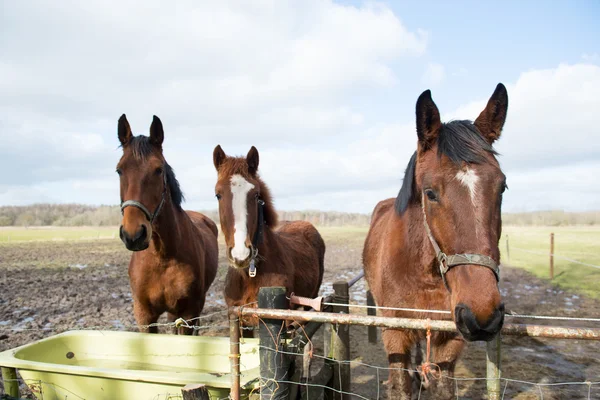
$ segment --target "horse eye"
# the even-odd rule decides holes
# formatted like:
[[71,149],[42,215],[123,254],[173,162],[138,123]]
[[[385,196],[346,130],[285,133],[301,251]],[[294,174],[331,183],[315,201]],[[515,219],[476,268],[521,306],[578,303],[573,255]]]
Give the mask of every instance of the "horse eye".
[[508,185],[505,183],[503,183],[501,191],[501,193],[502,193],[506,192],[504,191],[508,189]]
[[436,194],[433,190],[429,189],[427,189],[426,188],[425,193],[427,197],[430,201],[437,201],[438,199]]
[[222,196],[219,194],[214,195],[216,196],[217,200],[220,200]]
[[162,174],[163,173],[163,169],[160,167],[155,170],[155,175],[157,175],[157,176]]
[[123,169],[117,168],[116,171],[119,176],[121,176],[123,171],[121,170]]
[[254,194],[256,195],[254,195],[255,199],[258,199],[259,197],[259,193],[258,192]]

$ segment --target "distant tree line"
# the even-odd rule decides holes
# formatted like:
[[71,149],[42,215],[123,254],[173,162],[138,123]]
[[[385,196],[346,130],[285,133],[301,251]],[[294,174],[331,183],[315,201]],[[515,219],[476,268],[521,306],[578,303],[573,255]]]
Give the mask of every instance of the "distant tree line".
[[[76,204],[36,204],[27,206],[0,206],[0,226],[112,226],[119,225],[121,221],[121,214],[118,206],[92,206]],[[281,211],[279,215],[280,220],[305,220],[320,226],[361,226],[368,225],[370,221],[370,215],[366,214],[354,213],[311,211]],[[217,209],[202,212],[218,223],[219,217]]]
[[549,211],[543,211],[516,213],[503,213],[502,218],[503,224],[507,225],[526,226],[558,226],[581,225],[600,225],[600,211],[576,212],[569,212],[558,210],[551,210]]
[[[121,220],[121,214],[118,206],[92,206],[77,204],[36,204],[27,206],[0,206],[0,226],[112,226],[119,225]],[[539,211],[537,212],[513,213],[504,213],[502,217],[504,225],[533,226],[596,225],[600,225],[600,211],[578,212],[552,211]],[[279,220],[306,220],[318,226],[367,226],[370,222],[370,214],[310,210],[306,211],[279,211]],[[217,209],[208,211],[201,211],[218,223],[219,218]]]

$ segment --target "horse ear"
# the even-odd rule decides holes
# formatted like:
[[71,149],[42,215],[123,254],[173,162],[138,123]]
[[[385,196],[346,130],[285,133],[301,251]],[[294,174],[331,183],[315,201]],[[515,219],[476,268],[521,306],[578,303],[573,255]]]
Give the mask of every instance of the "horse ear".
[[432,99],[430,90],[426,90],[418,98],[416,106],[416,125],[419,142],[425,150],[429,149],[437,138],[441,125],[441,121],[439,111]]
[[150,142],[160,147],[162,145],[164,138],[164,132],[162,123],[160,119],[154,114],[152,123],[150,129]]
[[259,154],[257,149],[253,146],[252,146],[248,153],[246,157],[246,160],[248,165],[248,169],[250,174],[255,174],[258,168],[259,162]]
[[217,171],[224,160],[225,160],[226,156],[225,152],[223,150],[220,145],[217,145],[214,150],[213,153],[213,162],[215,167]]
[[508,95],[505,86],[500,82],[489,100],[485,109],[480,114],[474,123],[485,139],[491,144],[499,138],[506,119],[508,104]]
[[133,137],[130,126],[127,119],[125,113],[118,119],[118,137],[123,147],[129,143]]

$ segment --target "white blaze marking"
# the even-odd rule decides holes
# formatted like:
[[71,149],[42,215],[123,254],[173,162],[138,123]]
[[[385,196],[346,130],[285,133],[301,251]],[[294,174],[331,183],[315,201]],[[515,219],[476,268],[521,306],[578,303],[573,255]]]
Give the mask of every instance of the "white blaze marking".
[[474,170],[467,168],[466,170],[462,170],[457,173],[456,177],[462,184],[468,188],[473,205],[475,205],[475,200],[477,189],[476,185],[477,185],[479,178],[476,174]]
[[232,256],[235,260],[242,261],[246,259],[250,254],[250,250],[246,247],[245,243],[247,235],[247,194],[255,186],[237,174],[231,177],[232,206],[234,218],[234,246],[232,250]]

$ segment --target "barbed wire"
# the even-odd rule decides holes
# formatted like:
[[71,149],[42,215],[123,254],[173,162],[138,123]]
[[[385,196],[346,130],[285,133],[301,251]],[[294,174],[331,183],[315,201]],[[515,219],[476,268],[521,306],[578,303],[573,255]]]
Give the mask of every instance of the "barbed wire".
[[[114,323],[110,325],[94,325],[90,326],[84,325],[58,325],[50,327],[41,327],[29,328],[17,326],[0,326],[0,331],[25,332],[45,331],[47,332],[77,330],[102,331],[117,331],[138,330],[147,329],[155,327],[170,328],[176,328],[183,327],[197,331],[214,328],[219,329],[228,329],[230,325],[217,325],[213,324],[203,325],[197,325],[193,322],[208,319],[218,315],[228,314],[228,310],[221,310],[189,319],[179,318],[172,322],[160,323],[158,322],[145,325]],[[254,330],[257,328],[250,326],[244,326],[240,329],[247,330]],[[256,304],[254,303],[248,303],[246,306]]]
[[[504,400],[509,383],[515,384],[528,385],[538,389],[540,399],[544,398],[542,388],[565,386],[588,386],[587,400],[591,400],[592,387],[600,386],[600,381],[577,381],[555,382],[543,383],[503,377],[498,378],[478,377],[460,377],[450,376],[446,374],[440,374],[438,378],[432,379],[447,379],[455,382],[457,400],[459,395],[458,384],[460,382],[499,380],[504,386],[501,398]],[[338,360],[324,355],[314,354],[310,356],[321,360],[325,363],[334,363],[340,365],[348,364],[352,367],[360,366],[376,370],[377,382],[377,400],[381,399],[379,387],[380,378],[380,371],[398,371],[422,375],[418,368],[404,368],[376,365],[354,360]],[[313,387],[318,389],[329,390],[344,395],[349,395],[366,400],[373,400],[355,392],[349,392],[327,386],[320,384],[307,382],[286,380],[279,380],[278,382],[284,384],[292,384],[307,387]],[[303,357],[303,354],[281,349],[278,343],[274,342],[275,348],[266,346],[259,345],[259,350],[266,350],[291,357]],[[418,398],[420,400],[424,383],[424,379],[421,379],[419,389]],[[261,376],[260,382],[272,380],[272,378]],[[339,388],[343,387],[340,383]]]

